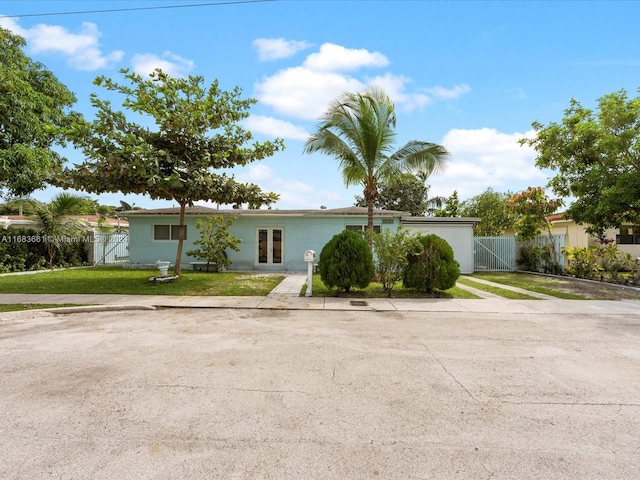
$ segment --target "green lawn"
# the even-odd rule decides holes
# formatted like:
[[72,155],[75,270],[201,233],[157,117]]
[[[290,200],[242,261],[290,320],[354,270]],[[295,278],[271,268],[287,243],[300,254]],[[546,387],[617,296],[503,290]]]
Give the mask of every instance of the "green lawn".
[[[319,274],[313,274],[312,293],[314,297],[331,297],[366,298],[388,298],[380,283],[372,282],[366,289],[352,288],[348,296],[345,292],[338,293],[337,288],[328,289],[322,281]],[[403,288],[401,284],[397,284],[392,291],[391,298],[444,298],[467,299],[476,299],[481,298],[476,295],[466,290],[456,287],[430,295]],[[302,296],[306,290],[305,285],[301,292]]]
[[211,273],[183,271],[179,279],[171,283],[153,284],[148,279],[157,275],[157,270],[130,270],[117,267],[95,267],[83,269],[57,270],[33,274],[4,276],[0,277],[0,293],[59,294],[110,294],[155,295],[236,296],[262,296],[267,294],[284,279],[284,275],[245,273]]
[[473,281],[466,277],[460,277],[456,282],[471,287],[472,287],[482,291],[494,294],[508,299],[529,300],[539,300],[539,298],[519,292],[490,285],[488,285],[478,282]]
[[551,277],[541,276],[523,273],[501,272],[476,272],[471,276],[494,282],[525,289],[534,292],[545,294],[559,298],[583,300],[589,298],[584,295],[577,293],[568,291],[570,286],[567,280]]

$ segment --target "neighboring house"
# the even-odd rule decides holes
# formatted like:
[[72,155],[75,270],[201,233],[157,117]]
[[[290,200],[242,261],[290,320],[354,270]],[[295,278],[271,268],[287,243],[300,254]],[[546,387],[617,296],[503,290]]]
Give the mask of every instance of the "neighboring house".
[[[10,215],[6,216],[0,216],[0,226],[7,228],[33,228],[37,223],[35,220],[27,216],[19,215]],[[76,216],[71,216],[70,218],[85,220],[88,226],[87,231],[90,232],[99,230],[99,226],[102,218],[96,215],[78,215]],[[128,221],[126,219],[116,218],[105,218],[104,221],[108,226],[116,230],[123,231],[127,231],[129,227]]]
[[[106,218],[95,215],[77,215],[69,218],[84,220],[87,225],[86,233],[81,240],[85,244],[89,263],[117,263],[128,260],[128,238],[129,222],[123,218]],[[0,227],[34,229],[38,226],[36,221],[28,216],[16,215],[0,216]],[[110,233],[104,233],[104,225],[109,227]]]
[[[599,245],[598,239],[586,233],[584,225],[580,225],[569,219],[564,218],[564,213],[557,213],[547,217],[553,226],[552,233],[557,234],[565,235],[565,246],[585,248],[591,245]],[[615,243],[619,250],[624,253],[628,253],[635,257],[640,257],[640,226],[628,225],[623,225],[618,229],[610,229],[605,232],[606,238]]]
[[[186,252],[195,248],[194,241],[201,237],[195,226],[197,219],[212,215],[236,216],[236,220],[230,227],[230,233],[242,240],[239,251],[226,251],[231,264],[230,269],[240,271],[306,271],[308,265],[304,260],[304,251],[315,250],[318,259],[323,247],[334,235],[344,230],[364,231],[367,224],[367,209],[363,207],[351,207],[335,209],[301,210],[224,210],[205,207],[187,207],[186,212],[186,237],[183,248],[182,262],[185,269],[195,258],[186,256]],[[175,262],[177,244],[179,217],[179,208],[126,211],[130,227],[130,261],[133,266],[144,266],[153,264],[160,260]],[[382,210],[374,210],[374,230],[378,232],[383,228],[397,229],[403,222],[416,217],[407,217],[406,212]],[[455,256],[471,256],[471,272],[473,268],[473,242],[466,244]],[[441,219],[438,223],[444,228],[447,219]],[[461,226],[461,222],[448,224],[457,228]],[[471,236],[472,223],[467,226]],[[450,238],[455,239],[458,233],[453,233]]]

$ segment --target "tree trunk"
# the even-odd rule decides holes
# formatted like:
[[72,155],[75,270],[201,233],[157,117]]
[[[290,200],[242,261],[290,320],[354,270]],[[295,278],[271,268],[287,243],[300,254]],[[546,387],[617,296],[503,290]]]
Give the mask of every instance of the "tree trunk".
[[180,203],[179,226],[178,244],[175,263],[174,272],[176,276],[180,275],[181,269],[181,261],[183,246],[184,239],[185,221],[185,217],[186,203]]
[[371,248],[373,248],[374,222],[373,223],[374,217],[374,199],[370,198],[367,201],[367,214],[368,220],[367,229],[366,236],[367,234],[367,239]]
[[50,242],[47,246],[47,254],[48,258],[47,263],[47,268],[52,269],[54,268],[53,263],[56,251],[56,246],[51,243]]

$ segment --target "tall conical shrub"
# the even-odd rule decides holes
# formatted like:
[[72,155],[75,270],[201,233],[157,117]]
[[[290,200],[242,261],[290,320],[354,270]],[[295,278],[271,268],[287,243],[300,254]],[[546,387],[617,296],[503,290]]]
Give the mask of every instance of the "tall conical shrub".
[[348,293],[352,287],[366,288],[374,277],[374,270],[373,256],[369,245],[362,235],[355,232],[345,230],[339,234],[335,235],[323,248],[320,254],[318,265],[322,281],[329,288],[337,287]]
[[419,236],[418,239],[422,246],[422,252],[408,255],[409,264],[403,275],[403,285],[407,288],[411,288],[428,293],[432,293],[436,290],[446,290],[453,287],[460,275],[459,263],[454,259],[453,248],[443,239],[434,234]]

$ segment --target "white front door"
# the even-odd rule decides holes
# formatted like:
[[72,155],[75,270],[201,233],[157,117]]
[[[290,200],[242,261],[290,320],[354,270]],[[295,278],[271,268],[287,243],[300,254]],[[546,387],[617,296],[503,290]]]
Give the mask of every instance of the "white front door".
[[257,264],[262,265],[279,265],[283,264],[283,255],[284,229],[279,227],[266,227],[257,229]]

